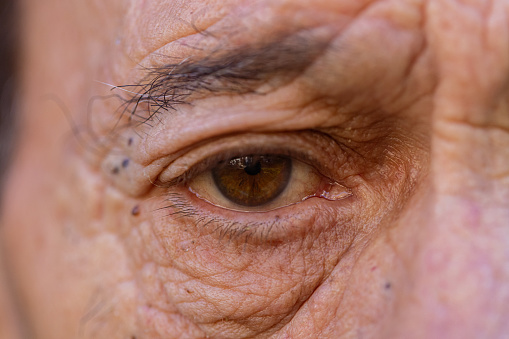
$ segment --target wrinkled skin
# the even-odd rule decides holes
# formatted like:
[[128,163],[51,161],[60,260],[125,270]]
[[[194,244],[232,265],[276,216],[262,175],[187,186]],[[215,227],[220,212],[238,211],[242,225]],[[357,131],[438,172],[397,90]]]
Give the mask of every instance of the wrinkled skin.
[[[504,338],[509,332],[509,110],[509,0],[390,0],[164,1],[88,1],[24,1],[24,51],[18,144],[4,197],[1,225],[2,255],[23,326],[38,338]],[[317,198],[254,216],[223,210],[194,197],[183,187],[151,184],[185,148],[207,153],[207,142],[229,137],[246,144],[245,135],[254,132],[260,144],[273,132],[288,132],[294,145],[311,148],[318,161],[353,194],[337,202]],[[205,94],[148,124],[111,129],[119,119],[117,99],[99,99],[88,109],[92,95],[124,94],[98,82],[119,85],[136,83],[144,75],[142,66],[162,66],[171,57],[205,56],[214,48],[239,49],[305,29],[327,39],[326,46],[307,67],[287,81],[274,84],[263,96],[252,94]],[[335,139],[332,155],[309,143],[298,145],[301,130],[317,130]],[[177,192],[193,209],[194,215],[171,215],[168,196]],[[227,222],[257,220],[260,231],[240,231]],[[64,114],[68,114],[83,133],[72,133]],[[336,154],[350,149],[347,159]],[[215,222],[202,223],[213,215]]]

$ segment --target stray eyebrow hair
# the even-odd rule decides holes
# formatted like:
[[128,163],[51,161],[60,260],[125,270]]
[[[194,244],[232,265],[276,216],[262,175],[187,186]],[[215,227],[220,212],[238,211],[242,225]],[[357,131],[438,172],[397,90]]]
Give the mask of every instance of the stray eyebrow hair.
[[[211,52],[206,57],[196,60],[191,56],[177,63],[172,63],[157,67],[146,69],[146,75],[138,84],[118,86],[114,87],[126,90],[132,96],[124,102],[124,109],[122,113],[128,112],[130,121],[136,118],[144,124],[159,113],[175,110],[178,105],[190,104],[192,100],[208,95],[226,95],[254,93],[263,94],[268,90],[258,91],[262,85],[270,84],[269,88],[276,88],[288,83],[304,72],[326,49],[329,44],[329,40],[319,39],[308,31],[304,31],[292,35],[281,37],[271,42],[229,49],[225,48]],[[147,105],[148,115],[138,113],[138,108],[142,103]]]

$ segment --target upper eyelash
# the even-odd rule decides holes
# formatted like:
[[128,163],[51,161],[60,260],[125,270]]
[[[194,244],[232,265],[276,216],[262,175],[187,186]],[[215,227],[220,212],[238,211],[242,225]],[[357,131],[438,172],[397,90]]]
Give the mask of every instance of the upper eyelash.
[[[264,147],[247,147],[243,150],[227,150],[223,152],[212,155],[195,164],[182,174],[170,181],[165,183],[158,180],[157,183],[158,186],[166,186],[185,185],[192,179],[199,174],[211,169],[223,161],[227,161],[237,156],[252,155],[266,154],[287,156],[297,160],[301,160],[307,163],[312,162],[301,154],[300,153],[290,149],[274,148],[274,150],[270,150],[270,148]],[[315,167],[313,164],[308,164],[311,166]]]

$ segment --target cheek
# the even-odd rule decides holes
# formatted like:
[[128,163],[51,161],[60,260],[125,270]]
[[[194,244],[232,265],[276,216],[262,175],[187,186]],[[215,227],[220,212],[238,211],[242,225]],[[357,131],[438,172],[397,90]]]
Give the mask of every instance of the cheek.
[[[353,221],[340,216],[332,209],[318,216],[314,213],[301,213],[257,234],[253,229],[242,232],[229,233],[228,227],[238,227],[219,219],[207,219],[188,210],[183,212],[175,206],[150,213],[161,207],[163,198],[156,197],[143,203],[143,208],[151,216],[139,226],[143,245],[139,275],[139,287],[147,306],[140,315],[146,319],[152,317],[153,308],[159,309],[161,314],[179,313],[189,326],[196,325],[208,335],[226,337],[235,337],[234,333],[245,333],[251,337],[265,331],[274,331],[284,326],[329,274],[354,240],[356,233],[353,229]],[[288,234],[288,238],[274,237],[275,232]],[[336,228],[338,220],[344,220],[343,228]],[[304,234],[295,236],[291,230]],[[168,332],[173,327],[168,323]]]
[[136,295],[129,260],[123,239],[129,228],[129,220],[122,197],[107,185],[98,174],[91,171],[72,156],[66,153],[66,168],[43,170],[34,177],[32,167],[18,166],[10,181],[9,195],[2,233],[12,270],[12,277],[20,295],[20,299],[35,336],[58,338],[72,338],[79,332],[85,337],[93,337],[98,333],[107,337],[121,335],[129,337],[135,328],[135,320],[130,311]]

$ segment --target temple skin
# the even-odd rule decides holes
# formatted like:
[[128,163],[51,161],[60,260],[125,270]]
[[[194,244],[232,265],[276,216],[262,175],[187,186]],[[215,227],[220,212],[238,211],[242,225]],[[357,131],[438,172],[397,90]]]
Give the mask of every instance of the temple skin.
[[[5,266],[6,293],[13,302],[0,304],[0,319],[18,317],[21,329],[10,332],[37,338],[504,338],[509,332],[509,24],[509,0],[279,0],[101,1],[23,0],[23,49],[19,98],[19,134],[0,213],[0,256]],[[354,192],[351,197],[334,203],[313,199],[255,217],[217,209],[182,189],[157,182],[178,172],[193,156],[198,159],[235,143],[243,147],[255,142],[304,148]],[[118,100],[100,99],[90,106],[92,96],[120,93],[103,84],[128,85],[144,77],[147,68],[215,55],[212,51],[240,51],[253,46],[265,46],[278,37],[294,36],[298,32],[311,33],[307,38],[327,41],[301,73],[260,85],[265,95],[200,93],[175,113],[139,126],[119,129]],[[159,209],[173,196],[183,197],[194,214],[183,218]],[[242,222],[254,218],[277,226],[251,233],[236,229],[228,220]],[[326,143],[310,129],[331,136],[337,143]],[[216,221],[196,227],[211,214]],[[341,159],[342,150],[352,150]]]

